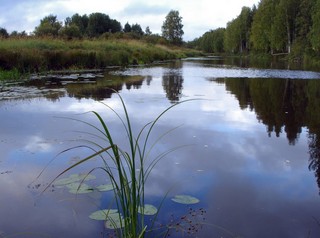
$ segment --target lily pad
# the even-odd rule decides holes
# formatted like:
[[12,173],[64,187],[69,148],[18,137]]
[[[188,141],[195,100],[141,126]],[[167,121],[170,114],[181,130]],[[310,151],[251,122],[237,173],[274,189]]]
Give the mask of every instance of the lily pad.
[[109,229],[116,229],[123,228],[125,224],[125,222],[122,216],[120,215],[122,214],[116,213],[111,213],[113,214],[109,214],[106,221],[105,222],[105,227]]
[[90,218],[94,220],[101,220],[105,221],[105,227],[109,229],[114,229],[123,228],[124,226],[124,221],[123,217],[119,214],[118,210],[114,209],[110,209],[110,210],[105,209],[103,210],[99,210],[92,213],[89,217]]
[[104,185],[100,185],[96,187],[97,190],[101,192],[103,192],[110,191],[114,189],[112,184],[102,184]]
[[107,220],[107,217],[111,215],[112,214],[118,214],[118,210],[114,209],[106,210],[108,209],[102,209],[104,210],[99,210],[94,212],[89,215],[89,219],[90,218],[94,220]]
[[76,182],[83,181],[81,180],[87,181],[92,180],[96,178],[94,175],[90,174],[71,174],[70,176],[66,178],[62,178],[55,181],[54,184],[56,186],[63,186]]
[[146,204],[145,203],[144,208],[143,210],[140,206],[138,211],[140,214],[149,215],[155,215],[158,211],[158,209],[154,206],[150,204]]
[[66,186],[70,189],[69,192],[75,194],[80,194],[89,193],[93,192],[93,188],[88,185],[83,183],[76,182],[74,183],[69,184]]
[[177,203],[184,204],[195,204],[200,202],[200,200],[194,197],[187,195],[176,195],[175,197],[171,199],[173,201]]

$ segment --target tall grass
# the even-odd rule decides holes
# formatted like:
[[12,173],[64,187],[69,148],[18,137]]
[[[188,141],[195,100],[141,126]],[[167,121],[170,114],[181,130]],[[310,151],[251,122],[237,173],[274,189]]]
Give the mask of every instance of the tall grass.
[[[144,125],[138,133],[134,134],[131,121],[124,101],[120,95],[118,95],[121,102],[124,113],[123,117],[113,109],[105,104],[107,108],[114,112],[122,124],[129,146],[127,151],[121,148],[114,140],[114,136],[111,132],[109,126],[98,112],[92,111],[92,112],[99,122],[99,126],[79,120],[72,119],[84,123],[96,131],[95,137],[102,138],[106,144],[100,144],[94,141],[87,141],[83,146],[91,149],[93,153],[61,172],[56,178],[57,178],[74,168],[84,163],[97,157],[101,158],[103,162],[102,166],[98,168],[93,168],[91,172],[97,169],[103,170],[112,183],[114,190],[114,202],[119,212],[119,219],[120,223],[119,227],[115,227],[118,237],[135,238],[142,237],[153,228],[147,226],[144,219],[145,197],[145,185],[152,170],[161,159],[169,153],[177,149],[178,147],[170,149],[160,154],[153,159],[149,158],[152,150],[162,138],[173,130],[166,132],[158,137],[155,142],[150,143],[150,136],[160,118],[169,110],[182,102],[173,105],[162,112],[152,121]],[[116,226],[115,222],[113,225]]]
[[155,61],[167,60],[181,58],[194,54],[188,49],[165,47],[160,45],[147,43],[142,41],[118,39],[74,40],[67,40],[48,38],[34,38],[33,37],[20,39],[0,39],[0,69],[7,70],[17,69],[21,72],[33,72],[68,69],[81,69],[104,68],[108,66],[124,66],[132,64],[146,64]]

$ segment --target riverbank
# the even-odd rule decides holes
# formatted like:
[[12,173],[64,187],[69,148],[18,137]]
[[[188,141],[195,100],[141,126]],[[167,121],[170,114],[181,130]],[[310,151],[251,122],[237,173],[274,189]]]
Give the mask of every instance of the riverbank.
[[112,66],[121,66],[147,64],[157,61],[171,60],[188,57],[197,56],[201,52],[185,48],[159,44],[153,44],[142,41],[123,39],[71,40],[66,40],[47,38],[31,38],[13,39],[0,39],[0,80],[9,79],[16,79],[24,74],[41,72],[55,70],[95,69],[103,69]]

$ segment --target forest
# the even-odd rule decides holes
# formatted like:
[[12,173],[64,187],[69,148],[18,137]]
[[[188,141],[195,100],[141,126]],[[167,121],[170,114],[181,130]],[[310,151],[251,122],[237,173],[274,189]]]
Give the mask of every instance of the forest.
[[226,27],[208,31],[200,37],[191,42],[190,45],[209,53],[247,54],[250,53],[261,53],[275,55],[286,54],[297,60],[299,60],[307,55],[316,57],[320,55],[320,0],[261,0],[258,5],[251,8],[247,7],[243,7],[239,15],[227,23]]
[[183,30],[182,19],[179,14],[179,11],[171,10],[166,17],[161,29],[162,31],[162,35],[157,34],[153,34],[148,25],[144,31],[139,23],[130,24],[128,21],[123,27],[118,20],[110,18],[107,14],[98,12],[94,13],[81,15],[77,13],[65,19],[64,22],[59,21],[57,16],[52,14],[49,15],[40,20],[40,24],[35,27],[34,31],[28,34],[24,31],[20,32],[14,31],[9,34],[5,28],[0,27],[0,39],[33,37],[38,38],[51,38],[67,40],[88,39],[96,39],[98,38],[107,39],[111,38],[116,39],[135,39],[139,40],[141,39],[150,43],[157,43],[164,44],[169,43],[175,45],[181,45],[182,43]]

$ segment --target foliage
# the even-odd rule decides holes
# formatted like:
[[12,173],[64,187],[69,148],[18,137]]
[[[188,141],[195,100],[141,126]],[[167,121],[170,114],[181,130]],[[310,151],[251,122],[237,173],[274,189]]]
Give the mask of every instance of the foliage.
[[57,16],[51,15],[45,17],[40,21],[40,25],[35,28],[34,34],[37,36],[58,36],[59,31],[62,27],[62,23],[57,20]]
[[96,37],[103,34],[104,33],[109,32],[113,33],[121,31],[122,28],[120,22],[110,18],[108,15],[101,13],[93,13],[89,15],[89,19],[87,28],[87,32],[88,36],[92,37]]
[[182,18],[179,14],[179,11],[171,10],[167,15],[164,22],[163,21],[162,30],[162,36],[170,42],[174,44],[178,45],[182,44],[182,37],[184,33],[183,29]]
[[1,28],[0,26],[0,39],[3,38],[8,38],[9,36],[9,35],[6,29],[5,28]]
[[145,30],[145,34],[150,36],[151,34],[152,36],[152,33],[148,25]]
[[237,53],[242,53],[245,51],[249,51],[250,47],[249,40],[250,33],[252,21],[252,17],[253,13],[251,9],[247,7],[243,7],[241,12],[239,16],[235,19],[230,22],[228,22],[227,27],[225,33],[224,44],[224,48],[226,52]]
[[74,14],[71,18],[69,17],[66,18],[65,23],[65,27],[76,26],[77,26],[79,30],[82,37],[86,35],[87,31],[88,24],[89,22],[89,18],[86,14],[82,16],[81,16],[78,14]]
[[124,25],[124,29],[123,30],[125,33],[130,32],[131,32],[132,28],[131,30],[131,26],[128,22]]
[[225,28],[218,28],[218,29],[207,32],[201,37],[200,38],[195,40],[193,44],[195,44],[197,48],[203,51],[210,53],[220,53],[224,52],[224,40]]
[[319,42],[320,36],[320,1],[316,1],[316,3],[314,6],[312,13],[312,27],[310,33],[310,39],[312,48],[318,53],[320,52],[320,40]]
[[17,80],[21,78],[21,74],[16,68],[9,70],[2,70],[0,67],[0,81],[11,80]]
[[[247,7],[243,7],[240,14],[234,19],[228,22],[223,37],[223,52],[235,54],[253,52],[258,55],[262,53],[273,55],[282,54],[290,54],[289,59],[298,60],[302,62],[306,59],[311,59],[320,52],[320,1],[316,0],[261,0],[256,8],[255,4],[252,8]],[[216,35],[220,28],[204,33],[201,37],[188,44],[191,47],[199,49],[209,53],[223,53],[217,47],[218,42],[221,42],[221,37]]]
[[81,38],[82,35],[80,30],[78,26],[74,24],[70,24],[72,25],[67,25],[60,30],[59,33],[60,36],[66,39],[72,39]]

